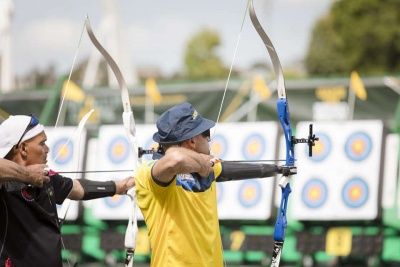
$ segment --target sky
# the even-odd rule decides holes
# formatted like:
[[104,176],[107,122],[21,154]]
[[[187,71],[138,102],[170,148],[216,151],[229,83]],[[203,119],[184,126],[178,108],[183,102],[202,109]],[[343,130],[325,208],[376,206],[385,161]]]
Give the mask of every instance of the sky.
[[[108,0],[115,3],[115,7],[120,15],[122,35],[127,46],[127,57],[131,59],[135,68],[158,67],[164,75],[169,75],[182,68],[185,45],[191,37],[201,29],[207,27],[215,30],[220,34],[222,43],[217,52],[228,67],[232,64],[236,45],[240,33],[240,38],[234,63],[234,68],[247,68],[255,62],[270,62],[266,49],[252,25],[249,17],[245,12],[247,1],[243,0],[172,0],[168,1],[156,0],[137,1],[131,0]],[[14,16],[11,23],[14,73],[18,75],[24,75],[35,67],[45,69],[50,64],[54,64],[58,73],[68,73],[71,67],[78,47],[77,62],[83,61],[95,48],[85,33],[80,41],[85,15],[88,14],[94,33],[98,29],[104,14],[102,4],[103,0],[36,0],[32,1],[14,0]],[[317,20],[326,14],[334,0],[254,0],[255,9],[260,21],[273,43],[284,68],[304,58],[313,26]],[[245,19],[242,32],[241,27],[243,19]]]

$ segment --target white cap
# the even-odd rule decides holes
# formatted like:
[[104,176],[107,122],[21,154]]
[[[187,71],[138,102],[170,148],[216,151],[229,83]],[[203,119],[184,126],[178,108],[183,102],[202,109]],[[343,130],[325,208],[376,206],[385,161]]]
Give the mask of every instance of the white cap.
[[[16,145],[23,134],[31,120],[31,116],[21,115],[17,115],[15,116],[11,116],[0,125],[0,157],[4,158],[12,148],[12,147]],[[20,142],[31,139],[39,134],[44,131],[44,125],[38,124],[33,128],[26,133]]]

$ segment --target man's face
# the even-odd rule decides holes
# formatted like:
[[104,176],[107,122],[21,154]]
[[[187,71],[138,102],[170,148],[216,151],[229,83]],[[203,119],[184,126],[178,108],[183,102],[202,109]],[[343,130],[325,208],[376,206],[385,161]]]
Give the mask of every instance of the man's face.
[[25,141],[25,147],[27,155],[26,160],[26,166],[28,166],[34,164],[43,164],[47,163],[47,155],[49,152],[49,147],[46,145],[47,137],[44,131],[38,135],[30,139]]
[[209,144],[210,140],[210,132],[209,130],[205,132],[194,137],[193,139],[195,140],[196,144],[195,151],[204,154],[210,154],[210,148]]

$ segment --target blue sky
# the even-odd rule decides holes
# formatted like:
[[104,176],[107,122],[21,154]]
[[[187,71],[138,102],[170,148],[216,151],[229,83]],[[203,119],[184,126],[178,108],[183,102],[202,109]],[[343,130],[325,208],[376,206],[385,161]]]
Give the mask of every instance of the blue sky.
[[[227,66],[231,64],[246,6],[246,0],[203,0],[199,1],[179,0],[164,1],[158,0],[137,1],[131,0],[113,0],[120,14],[123,33],[126,38],[128,56],[136,67],[158,67],[166,75],[176,72],[183,64],[183,51],[188,40],[204,26],[217,30],[222,38],[222,45],[218,51]],[[65,0],[61,1],[47,0],[24,1],[15,0],[14,17],[12,23],[13,53],[15,73],[19,75],[26,73],[34,67],[44,68],[51,63],[55,63],[58,73],[69,73],[78,44],[86,13],[88,14],[95,34],[103,14],[100,0]],[[334,0],[254,0],[256,13],[275,46],[284,68],[304,57],[313,25],[317,19],[326,14]],[[236,68],[246,68],[256,61],[269,61],[266,50],[253,27],[247,14],[234,66]],[[84,59],[94,48],[84,33],[77,58],[77,62]]]

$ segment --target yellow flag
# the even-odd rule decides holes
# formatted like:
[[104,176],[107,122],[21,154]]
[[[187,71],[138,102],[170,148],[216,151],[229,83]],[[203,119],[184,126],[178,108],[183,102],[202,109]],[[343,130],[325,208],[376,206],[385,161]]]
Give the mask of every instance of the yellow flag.
[[[83,90],[72,81],[70,79],[69,84],[66,80],[63,84],[62,92],[62,96],[64,96],[66,89],[67,91],[65,97],[65,99],[70,100],[76,102],[82,103],[83,102],[85,98],[85,94]],[[67,87],[68,84],[68,89]]]
[[99,109],[95,109],[95,99],[94,97],[89,95],[86,99],[84,105],[80,110],[77,117],[77,122],[79,122],[92,108],[93,110],[92,115],[89,117],[87,122],[90,123],[99,123],[100,121],[100,114],[98,110]]
[[220,121],[224,121],[230,116],[239,108],[242,103],[245,96],[247,95],[249,90],[251,89],[251,85],[250,81],[245,81],[239,89],[237,93],[228,106],[225,110],[221,117]]
[[158,104],[160,104],[162,100],[162,96],[161,95],[154,79],[149,78],[149,79],[146,80],[145,91],[146,91],[146,95],[150,97],[153,103]]
[[364,100],[364,102],[367,98],[367,94],[363,83],[361,79],[356,71],[352,71],[350,81],[350,86],[353,91],[354,91],[356,96],[362,100]]
[[6,120],[6,119],[11,115],[7,113],[7,112],[0,108],[0,119]]
[[271,95],[271,92],[264,80],[261,76],[255,76],[253,80],[253,88],[265,101],[265,99],[269,99]]

